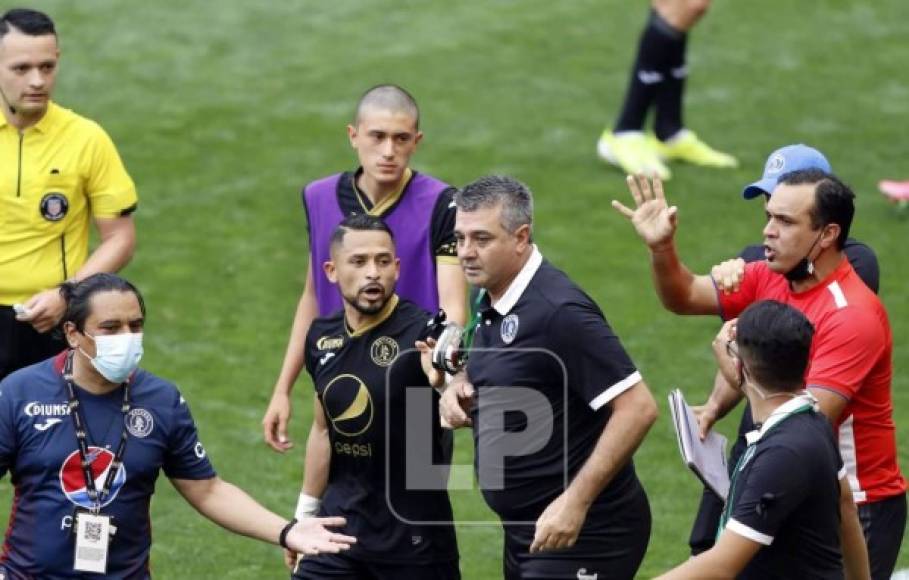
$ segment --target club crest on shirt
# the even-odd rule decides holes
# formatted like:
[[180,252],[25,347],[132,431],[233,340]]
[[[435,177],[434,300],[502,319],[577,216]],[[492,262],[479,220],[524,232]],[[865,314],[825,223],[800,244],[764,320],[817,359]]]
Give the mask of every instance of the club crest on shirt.
[[66,215],[69,209],[67,199],[62,193],[52,192],[44,195],[41,200],[40,205],[40,211],[42,216],[47,220],[53,222],[62,220]]
[[154,421],[152,415],[144,409],[139,408],[135,408],[130,410],[125,420],[128,432],[135,437],[140,438],[145,438],[151,433],[154,427]]
[[519,317],[515,314],[510,314],[502,320],[500,328],[500,333],[502,341],[506,344],[511,344],[514,340],[517,334],[519,326]]
[[378,365],[383,367],[387,367],[397,358],[399,351],[399,344],[392,338],[383,336],[376,339],[371,346],[370,352],[372,360]]

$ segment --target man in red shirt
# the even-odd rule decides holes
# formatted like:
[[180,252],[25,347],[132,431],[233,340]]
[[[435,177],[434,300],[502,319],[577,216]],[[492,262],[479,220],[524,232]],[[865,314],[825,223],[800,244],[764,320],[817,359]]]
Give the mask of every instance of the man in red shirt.
[[906,484],[898,468],[891,396],[892,362],[892,337],[886,311],[875,294],[861,281],[842,252],[854,214],[854,194],[845,184],[826,172],[810,169],[783,174],[767,204],[768,220],[763,232],[766,261],[748,263],[739,291],[730,294],[718,293],[711,277],[694,275],[681,262],[675,250],[674,236],[677,225],[677,207],[667,205],[660,180],[628,177],[628,184],[637,208],[633,210],[614,200],[612,205],[632,222],[637,232],[649,248],[656,290],[665,307],[678,314],[720,314],[726,321],[736,318],[750,303],[771,298],[802,310],[816,328],[805,382],[838,433],[840,449],[864,529],[873,578],[889,578],[896,561],[906,521]]

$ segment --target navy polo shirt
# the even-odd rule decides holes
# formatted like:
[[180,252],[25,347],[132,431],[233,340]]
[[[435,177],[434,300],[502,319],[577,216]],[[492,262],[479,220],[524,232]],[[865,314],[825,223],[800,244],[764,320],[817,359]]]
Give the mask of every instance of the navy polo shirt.
[[733,485],[730,492],[729,518],[725,529],[764,545],[739,577],[743,579],[775,578],[801,580],[806,578],[843,579],[843,569],[840,539],[839,480],[846,475],[829,421],[821,414],[813,410],[789,414],[810,402],[809,397],[798,397],[778,407],[755,436],[749,435],[751,444],[735,468]]
[[[607,403],[642,380],[641,376],[594,301],[534,248],[532,255],[502,298],[493,306],[487,295],[480,307],[479,321],[466,371],[477,392],[477,403],[472,410],[476,467],[486,503],[506,522],[533,523],[551,501],[561,494],[591,454],[611,415]],[[581,535],[596,534],[633,505],[639,507],[642,492],[631,461],[618,472],[591,507]],[[502,485],[490,487],[488,481]]]

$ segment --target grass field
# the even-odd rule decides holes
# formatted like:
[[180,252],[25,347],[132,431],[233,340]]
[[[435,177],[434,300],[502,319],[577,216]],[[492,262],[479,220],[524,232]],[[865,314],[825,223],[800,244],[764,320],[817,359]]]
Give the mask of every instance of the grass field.
[[[291,514],[299,487],[311,389],[307,380],[298,382],[293,430],[296,449],[283,457],[265,449],[258,426],[280,364],[307,260],[304,216],[298,200],[303,183],[354,164],[343,130],[359,92],[374,83],[395,82],[410,88],[422,105],[424,138],[415,167],[459,185],[490,172],[512,173],[536,192],[536,238],[545,256],[572,275],[598,301],[661,403],[662,416],[635,457],[638,471],[651,499],[655,527],[640,577],[649,578],[686,557],[686,538],[701,489],[679,460],[665,402],[669,389],[680,386],[694,402],[706,396],[714,372],[709,347],[717,321],[678,318],[662,310],[652,291],[645,250],[608,201],[625,195],[622,176],[593,156],[596,137],[618,108],[646,7],[644,2],[523,0],[282,2],[58,2],[33,3],[56,18],[63,51],[57,101],[99,121],[111,133],[140,190],[139,249],[126,274],[144,290],[149,309],[144,367],[177,383],[190,403],[207,448],[221,476],[238,484],[276,511]],[[711,171],[676,166],[666,192],[680,207],[679,246],[687,263],[700,272],[760,238],[760,202],[744,203],[737,192],[759,176],[766,155],[779,145],[803,141],[824,150],[836,170],[858,193],[855,235],[878,251],[882,274],[881,296],[889,310],[895,345],[894,396],[901,464],[909,467],[909,295],[906,291],[908,214],[895,211],[875,190],[879,177],[909,177],[905,129],[909,115],[904,1],[862,3],[833,0],[734,2],[718,0],[691,38],[686,122],[710,142],[741,157],[741,170]],[[159,579],[284,578],[279,549],[229,535],[195,514],[164,480],[153,502],[153,570]],[[501,531],[496,527],[463,527],[458,530],[465,579],[500,577]],[[485,509],[476,497],[457,501],[458,514],[483,514]],[[457,451],[463,462],[471,454],[468,433],[460,433]],[[0,485],[0,509],[6,510],[12,497],[8,477]],[[904,540],[898,568],[909,568],[909,548]],[[720,426],[731,433],[737,418]]]

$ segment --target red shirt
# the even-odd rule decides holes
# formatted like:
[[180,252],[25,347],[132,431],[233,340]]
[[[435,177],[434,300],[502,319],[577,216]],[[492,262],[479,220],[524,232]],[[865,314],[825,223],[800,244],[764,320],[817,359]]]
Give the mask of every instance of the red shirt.
[[835,426],[838,433],[839,446],[856,503],[873,502],[905,493],[907,485],[898,468],[891,391],[892,367],[892,336],[887,313],[879,299],[858,277],[845,257],[836,270],[819,284],[804,292],[794,292],[785,277],[771,271],[765,261],[748,263],[740,290],[732,294],[718,293],[721,315],[726,320],[737,317],[752,302],[771,299],[791,305],[805,314],[815,328],[806,380],[808,387],[827,389],[845,397],[847,404]]

